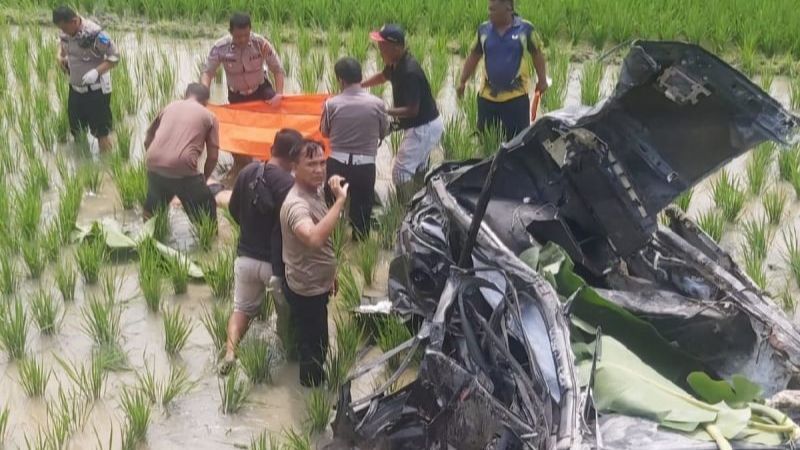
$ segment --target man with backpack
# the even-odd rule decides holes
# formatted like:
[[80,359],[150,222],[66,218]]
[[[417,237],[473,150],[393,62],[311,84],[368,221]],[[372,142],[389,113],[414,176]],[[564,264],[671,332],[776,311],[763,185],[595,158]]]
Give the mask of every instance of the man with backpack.
[[282,129],[276,134],[271,152],[271,159],[267,162],[252,162],[239,173],[230,198],[229,209],[232,217],[240,225],[240,235],[234,267],[234,309],[229,321],[227,331],[226,353],[219,369],[220,374],[226,374],[234,366],[236,347],[249,327],[250,320],[257,315],[265,298],[265,289],[270,288],[274,295],[280,295],[280,287],[284,272],[282,257],[282,242],[279,215],[283,202],[295,182],[291,174],[290,150],[303,139],[301,133],[291,129]]

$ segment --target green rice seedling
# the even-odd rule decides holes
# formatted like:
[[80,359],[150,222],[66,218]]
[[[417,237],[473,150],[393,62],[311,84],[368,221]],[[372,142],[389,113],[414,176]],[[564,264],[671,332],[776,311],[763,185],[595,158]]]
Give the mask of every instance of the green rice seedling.
[[353,272],[350,265],[344,265],[339,268],[337,276],[338,286],[338,297],[342,308],[346,311],[352,312],[361,305],[362,289]]
[[162,260],[153,240],[151,238],[143,240],[137,247],[137,251],[139,256],[139,267],[138,278],[140,290],[149,310],[154,313],[159,311],[163,292],[163,287]]
[[348,229],[347,220],[340,218],[337,222],[331,236],[335,256],[338,261],[343,261],[345,257],[345,252],[344,252],[348,239]]
[[788,314],[793,315],[797,309],[797,305],[796,300],[791,292],[791,291],[788,285],[783,289],[778,299],[779,301],[779,306]]
[[697,223],[701,230],[702,230],[715,242],[719,242],[725,230],[726,223],[723,215],[715,209],[710,209],[703,213],[698,218]]
[[765,92],[770,93],[773,83],[775,77],[775,73],[772,69],[766,68],[761,72],[760,79],[760,83],[759,83],[761,87]]
[[330,416],[332,408],[331,394],[325,389],[319,388],[315,388],[310,391],[306,399],[306,422],[311,433],[319,433],[324,431],[330,420]]
[[792,186],[795,192],[797,198],[800,198],[800,168],[797,168],[791,175],[790,183]]
[[276,436],[269,434],[266,430],[251,438],[250,444],[247,450],[280,450],[281,446]]
[[45,335],[51,335],[57,332],[60,320],[60,307],[49,291],[43,288],[39,288],[33,296],[30,302],[30,308],[34,321],[37,325],[41,333]]
[[121,333],[120,321],[121,317],[121,309],[114,303],[113,298],[106,298],[102,299],[91,295],[82,310],[83,326],[84,332],[92,338],[96,344],[102,346],[106,345],[111,346],[118,344]]
[[229,374],[222,381],[218,381],[219,392],[221,399],[221,410],[223,414],[233,414],[239,411],[246,401],[251,388],[245,380],[241,380],[238,367],[234,367]]
[[316,93],[322,76],[322,70],[324,67],[324,61],[319,55],[315,54],[306,56],[307,60],[300,68],[300,82],[301,92],[309,94]]
[[250,336],[243,341],[239,346],[237,350],[238,359],[244,372],[253,384],[270,383],[272,378],[271,374],[273,358],[274,357],[271,346],[268,340],[259,336]]
[[489,123],[483,130],[478,133],[478,135],[481,145],[482,155],[487,157],[493,155],[498,151],[500,146],[505,140],[504,131],[502,127],[499,123]]
[[776,226],[781,222],[788,199],[788,195],[785,190],[779,187],[776,187],[765,193],[762,199],[762,204],[767,216],[768,220],[771,225]]
[[62,243],[68,243],[71,233],[74,230],[80,208],[83,195],[83,189],[82,185],[78,179],[71,179],[65,182],[65,186],[61,192],[57,215],[56,222],[60,227]]
[[778,162],[780,178],[785,181],[791,182],[794,177],[794,174],[798,171],[798,167],[800,164],[800,147],[795,147],[791,149],[780,151],[778,155]]
[[288,429],[283,431],[284,437],[283,450],[310,450],[312,449],[310,437],[304,433],[299,433],[292,429]]
[[145,395],[151,404],[157,404],[160,400],[160,396],[162,389],[162,385],[157,381],[155,373],[146,360],[144,361],[144,371],[136,371],[136,388]]
[[13,301],[3,306],[4,310],[0,316],[0,343],[11,361],[23,358],[26,352],[26,345],[28,333],[28,319],[22,304],[21,300],[18,298]]
[[232,249],[222,251],[216,254],[208,263],[203,265],[203,272],[205,281],[209,286],[215,298],[222,300],[227,300],[231,298],[233,288],[234,276],[234,266],[235,254]]
[[143,162],[141,162],[121,167],[117,170],[112,172],[112,179],[116,187],[121,202],[124,209],[128,210],[132,209],[137,205],[144,205],[148,187],[146,167]]
[[325,383],[329,391],[334,392],[338,391],[348,375],[350,368],[346,367],[344,359],[338,352],[331,351],[327,353],[326,359],[324,363]]
[[[385,353],[393,349],[413,337],[404,323],[396,317],[392,316],[388,316],[378,321],[377,326],[377,343],[381,350]],[[403,358],[402,354],[392,356],[386,363],[390,371],[394,371],[398,369]]]
[[760,289],[765,290],[767,289],[767,276],[764,267],[764,262],[758,253],[758,251],[748,246],[743,246],[742,251],[742,256],[746,273]]
[[218,229],[217,218],[201,212],[196,219],[192,221],[192,229],[199,248],[206,252],[210,250],[217,235]]
[[368,35],[367,30],[351,29],[350,33],[347,36],[345,47],[350,55],[357,60],[363,65],[366,63],[370,46],[370,44],[367,39]]
[[405,217],[405,209],[398,195],[392,190],[388,195],[383,208],[383,213],[379,216],[378,220],[377,239],[382,249],[390,250],[394,248],[396,237],[399,230]]
[[43,397],[52,372],[50,370],[46,370],[41,360],[32,357],[23,359],[19,363],[18,367],[19,373],[19,382],[27,396],[32,398],[37,397]]
[[10,412],[8,406],[5,406],[0,413],[0,444],[2,444],[5,440],[7,428],[9,420]]
[[771,153],[768,149],[763,151],[761,149],[754,151],[748,161],[746,169],[748,189],[751,194],[757,196],[761,194],[766,183],[769,173],[769,167],[771,160]]
[[474,130],[477,125],[477,120],[478,114],[476,97],[477,99],[477,92],[471,84],[466,87],[464,97],[458,101],[459,108],[464,114],[464,118],[467,126]]
[[177,354],[182,350],[186,343],[193,327],[191,320],[182,314],[179,307],[171,308],[163,307],[163,323],[165,339],[165,350],[168,354],[173,355]]
[[218,350],[223,348],[227,339],[227,326],[231,313],[231,308],[229,304],[222,302],[212,304],[211,309],[206,309],[201,317],[201,321],[212,340],[215,347]]
[[544,93],[541,98],[541,103],[545,110],[549,112],[562,108],[566,97],[569,67],[569,57],[567,53],[554,45],[548,57],[548,73],[552,79],[550,87]]
[[41,237],[41,248],[44,259],[48,262],[52,262],[57,261],[60,255],[62,247],[62,227],[58,222],[57,216],[54,220],[52,220],[43,233]]
[[68,264],[66,260],[64,260],[56,267],[54,275],[56,285],[61,295],[64,302],[73,302],[75,298],[75,292],[77,277],[75,272],[71,264]]
[[123,388],[120,398],[120,406],[125,415],[125,424],[123,434],[123,448],[135,448],[135,445],[145,441],[151,417],[151,404],[144,393],[135,389]]
[[102,365],[93,354],[88,364],[79,367],[77,364],[71,364],[61,358],[57,355],[54,355],[59,364],[62,368],[67,376],[76,386],[82,396],[88,401],[93,401],[99,399],[102,395],[105,382],[107,378],[107,372],[103,370]]
[[783,238],[786,250],[784,257],[785,262],[796,283],[800,288],[800,241],[798,238],[796,230],[793,228],[783,232]]
[[390,134],[389,139],[389,144],[392,155],[396,157],[399,151],[402,141],[404,137],[404,132],[396,131]]
[[341,317],[336,317],[334,321],[336,329],[336,344],[337,352],[343,360],[344,365],[348,370],[355,363],[359,349],[363,343],[365,338],[364,329],[362,325],[353,320],[349,320]]
[[153,237],[158,241],[163,243],[168,239],[170,232],[169,210],[165,207],[160,207],[153,212],[154,228]]
[[117,152],[123,160],[128,161],[130,157],[132,138],[132,130],[130,126],[123,122],[115,125],[115,133]]
[[165,380],[161,394],[161,404],[164,409],[168,408],[175,398],[188,392],[192,389],[195,384],[196,383],[190,380],[185,368],[172,364],[169,377]]
[[240,238],[241,230],[240,226],[232,216],[228,208],[222,208],[222,215],[228,223],[231,232],[233,245],[237,247]]
[[581,103],[588,106],[593,106],[600,100],[600,88],[605,68],[600,61],[592,61],[584,64],[581,79]]
[[679,195],[673,202],[679,209],[685,213],[687,213],[693,196],[693,189],[690,188]]
[[48,83],[53,66],[53,61],[56,60],[56,46],[52,45],[40,45],[37,49],[35,61],[35,69],[39,83],[43,85]]
[[188,288],[189,274],[189,260],[187,256],[178,254],[169,258],[167,262],[167,268],[173,289],[174,295],[181,295],[186,293]]
[[56,112],[55,120],[53,124],[54,130],[54,135],[58,143],[66,143],[68,139],[69,135],[69,118],[67,113],[63,111]]
[[16,291],[19,284],[19,280],[15,262],[12,258],[0,258],[0,294],[9,295]]
[[743,223],[742,229],[745,239],[745,243],[750,252],[752,252],[753,256],[763,260],[767,255],[768,249],[773,237],[773,231],[770,227],[766,219],[763,218],[759,220],[755,219],[748,220]]
[[100,271],[104,265],[108,262],[109,256],[104,240],[100,237],[92,239],[86,239],[78,245],[75,251],[75,259],[78,265],[79,270],[86,284],[95,284],[98,280]]
[[15,191],[13,203],[16,210],[16,224],[18,231],[23,239],[28,240],[33,240],[37,234],[42,212],[42,200],[40,194],[37,190],[21,188],[23,189]]
[[725,219],[730,223],[735,223],[743,209],[746,198],[745,192],[741,189],[739,180],[731,176],[728,171],[723,169],[718,177],[713,184],[713,197],[716,204],[720,209]]
[[312,36],[310,30],[304,27],[300,27],[302,28],[297,32],[297,45],[298,55],[301,60],[305,60],[305,59],[310,57],[311,53],[312,45]]
[[800,110],[800,71],[793,74],[790,78],[790,104],[792,109],[796,110]]
[[268,289],[264,300],[261,304],[260,310],[258,314],[257,318],[263,321],[268,322],[276,310],[275,298],[275,294],[272,289]]
[[462,117],[456,117],[445,124],[441,143],[444,153],[444,159],[450,161],[461,161],[473,158],[475,157],[475,147],[473,142],[471,133]]
[[374,280],[375,270],[378,262],[379,248],[378,241],[371,237],[367,237],[361,241],[356,250],[355,257],[357,265],[362,274],[366,286],[371,286]]
[[99,167],[91,163],[82,165],[79,171],[79,176],[85,189],[95,195],[99,193],[102,185],[102,173]]
[[448,55],[442,51],[435,51],[431,53],[430,52],[427,67],[428,66],[426,74],[427,74],[434,98],[441,92],[447,79],[450,63]]
[[119,372],[127,370],[129,367],[127,354],[119,343],[112,343],[95,347],[92,352],[93,357],[96,358],[101,367],[102,370],[110,372]]
[[45,267],[46,263],[41,245],[37,240],[27,241],[26,245],[22,245],[22,256],[28,270],[30,277],[34,279],[39,279]]
[[27,187],[32,188],[38,191],[44,191],[50,188],[49,172],[42,159],[36,158],[34,160],[29,160],[26,174],[25,175],[25,182]]
[[67,393],[59,383],[56,397],[47,404],[47,410],[48,420],[59,428],[67,431],[67,434],[82,430],[89,418],[91,411],[91,405],[79,395],[71,391]]
[[29,162],[37,157],[37,153],[36,138],[33,115],[30,107],[20,107],[18,111],[16,133],[23,153]]

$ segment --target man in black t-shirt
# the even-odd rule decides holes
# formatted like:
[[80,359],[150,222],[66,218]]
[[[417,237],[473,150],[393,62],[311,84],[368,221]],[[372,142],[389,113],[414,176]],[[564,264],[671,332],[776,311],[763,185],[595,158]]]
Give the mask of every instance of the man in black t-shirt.
[[363,82],[361,87],[370,87],[391,81],[393,95],[393,107],[387,110],[388,114],[396,119],[396,126],[404,131],[404,136],[393,165],[392,176],[395,186],[399,189],[413,179],[417,173],[426,170],[430,153],[439,144],[443,131],[443,124],[427,78],[419,62],[410,54],[405,44],[405,33],[399,25],[390,24],[382,27],[380,31],[371,32],[370,38],[377,43],[385,66],[384,70]]
[[252,162],[239,173],[230,198],[229,209],[232,217],[240,225],[240,235],[234,269],[234,309],[228,323],[225,357],[218,371],[224,375],[230,370],[235,362],[236,346],[248,329],[250,320],[259,312],[267,287],[272,290],[277,303],[284,271],[282,259],[281,234],[279,215],[283,202],[294,183],[288,153],[294,145],[302,140],[302,135],[295,130],[283,129],[276,134],[269,162]]

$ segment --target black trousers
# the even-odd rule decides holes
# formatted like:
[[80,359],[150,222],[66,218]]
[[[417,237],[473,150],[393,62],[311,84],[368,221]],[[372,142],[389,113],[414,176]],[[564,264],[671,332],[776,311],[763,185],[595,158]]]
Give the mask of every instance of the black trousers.
[[493,102],[479,96],[477,101],[478,111],[478,128],[481,132],[489,125],[493,123],[498,124],[503,128],[506,142],[518,134],[530,125],[530,101],[528,95],[524,95],[505,102]]
[[[374,204],[374,190],[376,179],[376,168],[375,164],[354,165],[344,164],[332,158],[327,158],[327,176],[338,175],[343,177],[349,185],[348,197],[350,202],[348,214],[357,238],[368,235],[371,227],[371,217]],[[333,203],[333,198],[326,184],[326,195],[329,203]]]
[[197,221],[201,214],[207,214],[216,221],[216,201],[202,174],[179,178],[171,178],[162,176],[152,171],[148,171],[148,190],[144,210],[152,214],[161,208],[166,208],[175,196],[179,198],[186,213],[192,221]]
[[321,385],[325,378],[324,365],[329,344],[328,329],[327,305],[330,295],[330,291],[321,295],[309,297],[297,294],[292,291],[284,279],[283,286],[285,296],[290,308],[291,323],[294,330],[293,334],[296,340],[296,346],[299,365],[299,376],[301,385],[309,387]]
[[102,90],[89,91],[85,93],[78,93],[70,86],[68,98],[68,115],[71,134],[75,136],[82,132],[89,130],[94,137],[99,138],[108,136],[111,132],[113,123],[110,102],[110,94],[103,93]]
[[245,95],[229,90],[228,93],[228,101],[232,104],[260,100],[271,100],[276,94],[269,80],[265,80],[252,94]]

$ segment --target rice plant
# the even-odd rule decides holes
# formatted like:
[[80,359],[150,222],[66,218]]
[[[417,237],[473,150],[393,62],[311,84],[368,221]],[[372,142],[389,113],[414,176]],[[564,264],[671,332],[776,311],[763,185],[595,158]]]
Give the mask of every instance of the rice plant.
[[90,296],[87,302],[84,306],[81,312],[83,320],[83,331],[92,338],[97,345],[102,346],[113,346],[118,344],[121,333],[120,318],[121,320],[121,309],[114,303],[113,298],[99,298],[96,296]]
[[67,376],[76,386],[80,392],[87,401],[93,401],[101,398],[107,376],[107,372],[103,370],[102,365],[94,355],[87,364],[80,366],[76,364],[71,364],[55,355],[55,357]]
[[789,181],[793,188],[795,192],[797,198],[800,198],[800,168],[794,170],[794,172],[790,174],[791,179]]
[[781,223],[785,208],[788,202],[788,195],[785,190],[779,187],[776,187],[765,193],[762,199],[762,204],[767,216],[768,220],[771,225],[776,226]]
[[9,420],[9,416],[10,412],[8,406],[5,406],[0,412],[0,444],[4,443],[6,435],[7,427]]
[[493,155],[498,151],[500,146],[505,140],[505,133],[503,127],[498,123],[488,123],[483,130],[478,133],[479,140],[481,145],[481,149],[482,155],[487,157]]
[[48,262],[53,262],[57,261],[60,255],[62,247],[62,227],[58,222],[57,218],[51,222],[43,233],[41,239],[41,248],[44,259]]
[[748,220],[743,223],[742,228],[747,248],[754,254],[752,255],[763,260],[767,255],[769,246],[771,243],[773,235],[773,231],[769,226],[767,220],[763,218],[759,220],[755,219]]
[[354,275],[350,265],[344,265],[339,268],[337,275],[338,293],[339,301],[343,310],[351,312],[361,305],[362,289],[355,276]]
[[299,79],[301,92],[309,94],[316,93],[319,84],[321,80],[322,70],[324,67],[324,62],[320,56],[316,54],[303,56],[305,63],[300,68],[300,75]]
[[673,202],[679,209],[685,213],[687,213],[692,200],[694,191],[690,188],[679,195]]
[[253,437],[252,437],[249,445],[248,450],[280,450],[281,446],[276,436],[269,434],[266,430]]
[[166,207],[162,207],[154,211],[153,214],[154,226],[153,237],[160,242],[165,242],[170,234],[169,212]]
[[760,256],[757,250],[747,246],[742,247],[741,254],[744,264],[744,268],[746,273],[760,289],[765,290],[767,289],[767,276],[764,267],[764,260]]
[[272,349],[268,340],[260,336],[249,336],[240,344],[237,350],[237,356],[243,370],[252,384],[270,383],[272,378],[271,371],[274,357]]
[[800,72],[795,72],[790,79],[790,104],[792,109],[796,110],[800,110]]
[[[119,155],[123,160],[127,161],[130,159],[130,155],[132,139],[132,128],[127,124],[122,122],[115,125],[115,134],[117,151],[114,153]],[[115,97],[119,95],[119,76],[115,79],[117,91]],[[119,73],[119,70],[114,72]]]
[[77,277],[73,267],[65,261],[63,261],[56,267],[54,276],[56,284],[64,302],[73,302],[75,298],[75,292]]
[[65,180],[65,186],[61,192],[57,215],[56,222],[61,228],[61,235],[62,243],[66,243],[70,239],[70,235],[74,228],[76,223],[80,208],[83,194],[83,188],[80,180],[76,179]]
[[331,235],[332,242],[335,256],[337,261],[343,261],[345,256],[345,247],[348,239],[347,234],[348,225],[346,220],[340,218],[337,222]]
[[326,389],[320,388],[315,388],[310,391],[306,399],[306,423],[311,433],[318,433],[324,431],[330,420],[332,405],[331,395]]
[[210,309],[205,309],[203,314],[201,320],[215,347],[218,350],[223,348],[227,340],[227,326],[231,313],[231,308],[229,304],[222,302],[212,304]]
[[466,89],[463,98],[459,100],[458,104],[459,108],[464,114],[464,119],[468,127],[473,128],[477,126],[477,120],[478,114],[476,97],[477,99],[477,93],[472,85],[468,85]]
[[766,69],[761,72],[760,80],[760,84],[761,87],[765,92],[770,93],[773,83],[775,76],[774,71],[770,69]]
[[433,52],[429,55],[426,73],[428,77],[433,97],[436,98],[443,88],[447,79],[450,62],[447,54],[441,50]]
[[207,263],[203,265],[203,275],[213,294],[217,299],[224,300],[229,300],[232,294],[234,278],[234,266],[235,254],[233,250],[224,250],[215,254],[214,258]]
[[[410,339],[412,336],[409,330],[403,322],[398,318],[394,316],[388,316],[377,321],[377,336],[376,338],[378,345],[384,353],[391,350]],[[396,370],[399,366],[402,359],[402,355],[394,355],[387,363],[390,371]]]
[[12,258],[7,257],[5,258],[0,258],[0,294],[9,295],[16,291],[19,284],[19,280],[15,262]]
[[0,316],[0,343],[8,356],[9,360],[15,360],[23,358],[26,352],[26,345],[28,333],[28,319],[22,304],[21,300],[18,298],[2,306],[3,310]]
[[800,241],[798,238],[796,230],[793,228],[783,232],[783,238],[786,251],[784,255],[784,260],[798,287],[800,287]]
[[78,245],[74,253],[76,262],[80,272],[86,284],[94,284],[98,282],[100,270],[107,263],[109,256],[104,240],[100,236],[92,239],[86,239]]
[[772,152],[766,147],[762,147],[767,150],[760,148],[754,151],[748,161],[746,170],[748,189],[751,194],[757,196],[761,194],[768,178]]
[[45,335],[51,335],[57,332],[60,320],[60,309],[58,304],[49,291],[43,288],[39,288],[33,296],[30,302],[30,308],[34,321],[37,325],[41,333]]
[[378,218],[377,238],[380,246],[386,250],[390,250],[394,248],[396,237],[399,230],[405,217],[405,208],[399,197],[394,191],[390,191],[383,206],[383,212]]
[[41,244],[36,240],[33,240],[26,243],[28,244],[22,246],[22,256],[26,266],[28,269],[29,276],[34,279],[38,279],[44,270],[46,263],[44,253],[43,255]]
[[739,180],[729,174],[727,170],[723,169],[718,177],[713,183],[713,197],[716,204],[720,209],[724,218],[730,223],[735,223],[743,209],[746,198],[745,192],[741,189]]
[[189,261],[188,256],[177,254],[168,259],[167,268],[173,289],[174,294],[179,295],[185,294],[188,288],[189,274]]
[[43,397],[52,372],[46,369],[41,361],[32,357],[23,359],[18,363],[19,378],[19,382],[27,396],[32,398],[37,397]]
[[379,250],[378,241],[371,237],[368,237],[360,242],[356,250],[355,255],[356,263],[363,277],[366,286],[371,286],[374,280],[374,275],[378,260]]
[[600,88],[604,72],[604,65],[599,61],[592,61],[584,64],[581,79],[581,104],[589,106],[593,106],[599,101],[600,95]]
[[405,135],[404,132],[398,131],[394,131],[389,136],[389,146],[393,156],[396,157],[398,153],[403,139]]
[[787,285],[778,298],[779,302],[779,306],[788,314],[793,315],[797,308],[797,304],[796,300],[791,291],[788,285]]
[[43,160],[39,158],[35,158],[28,161],[28,165],[25,177],[26,186],[39,191],[47,191],[50,187],[50,174],[49,170],[45,165]]
[[102,173],[99,167],[95,164],[89,163],[81,166],[79,170],[79,176],[83,187],[91,193],[95,195],[99,193],[102,185]]
[[159,311],[163,292],[163,279],[161,258],[160,254],[152,241],[148,239],[138,245],[139,265],[138,279],[140,290],[149,310],[154,313]]
[[247,384],[246,380],[241,380],[238,367],[234,367],[229,374],[222,381],[218,381],[218,386],[221,400],[221,404],[220,408],[223,414],[233,414],[239,411],[246,401],[251,387]]
[[783,150],[778,153],[778,161],[779,173],[782,180],[789,182],[794,178],[794,174],[798,171],[798,167],[800,164],[800,146],[787,150]]
[[284,439],[283,450],[310,450],[312,449],[310,437],[304,433],[299,433],[292,429],[284,430]]
[[162,385],[157,381],[155,373],[146,360],[144,362],[144,370],[136,372],[136,388],[145,395],[152,404],[157,404],[160,400],[160,396],[162,389]]
[[548,73],[552,79],[550,87],[542,94],[541,103],[545,110],[548,112],[554,111],[563,107],[566,96],[568,79],[569,65],[569,55],[563,50],[553,46],[548,58]]
[[710,209],[700,215],[697,220],[697,225],[715,242],[719,242],[725,230],[726,223],[725,218],[720,212],[715,209]]
[[217,235],[218,229],[217,218],[205,213],[200,213],[192,222],[192,230],[198,245],[202,251],[208,251],[210,250]]
[[137,205],[144,205],[148,189],[147,172],[146,168],[143,162],[139,162],[122,167],[112,172],[112,178],[115,184],[121,202],[124,209],[128,210],[132,209]]
[[448,121],[445,125],[441,143],[444,153],[444,159],[448,161],[461,161],[473,158],[475,157],[475,148],[469,128],[462,117],[458,117]]
[[93,358],[96,358],[102,370],[112,372],[119,372],[129,370],[128,355],[119,343],[112,343],[94,347],[92,351]]
[[193,327],[191,320],[182,314],[179,307],[171,308],[164,307],[163,312],[163,323],[165,338],[165,350],[168,354],[173,355],[177,354],[182,350],[186,343]]
[[337,317],[334,321],[336,329],[336,349],[348,369],[355,363],[358,352],[365,339],[365,335],[363,326],[355,321]]
[[194,382],[190,380],[185,368],[173,364],[170,370],[170,374],[163,384],[163,388],[161,391],[161,406],[166,409],[177,397],[190,391],[195,384]]
[[139,390],[123,388],[120,398],[120,406],[125,415],[125,421],[122,434],[123,448],[135,448],[136,445],[145,441],[151,417],[151,405],[144,393]]
[[19,190],[15,191],[13,197],[13,203],[16,210],[16,225],[22,237],[26,240],[33,240],[38,232],[38,228],[42,212],[42,199],[38,190],[34,189],[27,189],[23,187]]

